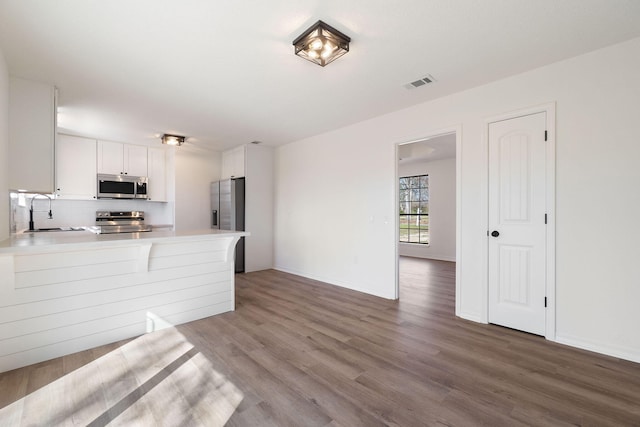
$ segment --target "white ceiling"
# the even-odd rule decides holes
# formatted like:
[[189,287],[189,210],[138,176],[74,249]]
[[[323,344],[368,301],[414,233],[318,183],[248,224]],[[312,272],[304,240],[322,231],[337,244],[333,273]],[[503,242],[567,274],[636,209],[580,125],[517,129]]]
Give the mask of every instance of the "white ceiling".
[[[284,0],[0,0],[0,45],[13,75],[54,84],[59,88],[59,124],[67,130],[89,136],[132,142],[147,142],[166,132],[187,135],[190,143],[217,150],[259,140],[270,146],[287,143],[495,80],[625,40],[640,36],[640,0],[348,0],[302,1]],[[351,52],[324,68],[294,56],[291,41],[319,18],[352,37]],[[438,82],[411,91],[403,86],[428,74],[434,76]]]
[[409,143],[403,144],[398,147],[398,160],[400,165],[404,165],[421,162],[427,162],[452,158],[456,157],[456,133],[449,133],[422,140]]

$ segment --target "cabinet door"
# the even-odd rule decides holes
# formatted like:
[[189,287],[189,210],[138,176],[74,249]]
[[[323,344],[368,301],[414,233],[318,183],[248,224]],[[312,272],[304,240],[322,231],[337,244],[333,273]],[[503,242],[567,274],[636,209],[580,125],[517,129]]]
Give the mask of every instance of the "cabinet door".
[[147,147],[143,146],[124,144],[124,173],[129,175],[138,176],[148,176],[148,166]]
[[148,171],[149,201],[166,201],[166,171],[165,148],[148,148]]
[[232,151],[228,150],[222,153],[221,180],[227,179],[231,177],[233,173],[233,164]]
[[97,173],[120,175],[125,173],[124,167],[123,148],[123,144],[109,141],[97,141]]
[[97,187],[96,174],[96,141],[91,139],[66,135],[58,135],[56,146],[56,193],[58,197],[68,199],[95,199]]
[[245,147],[243,146],[237,148],[233,150],[233,157],[232,155],[233,163],[233,172],[232,176],[236,178],[245,176]]
[[222,158],[221,179],[225,179],[243,177],[245,176],[245,146],[236,148],[222,152]]
[[10,161],[8,165],[9,190],[25,190],[44,193],[52,193],[54,189],[54,149],[55,127],[55,90],[52,86],[18,78],[13,77],[9,78],[9,125],[8,154]]

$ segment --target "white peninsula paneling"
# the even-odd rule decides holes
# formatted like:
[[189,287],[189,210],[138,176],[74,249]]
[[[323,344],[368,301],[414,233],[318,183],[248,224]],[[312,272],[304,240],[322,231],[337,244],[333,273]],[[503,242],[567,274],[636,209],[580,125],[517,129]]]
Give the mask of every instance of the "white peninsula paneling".
[[[138,238],[132,237],[82,235],[34,236],[15,239],[14,247],[0,247],[0,372],[101,345],[235,309],[233,251],[240,233],[216,233],[207,230],[200,234],[150,233]],[[38,239],[59,241],[55,243],[39,245]],[[86,243],[72,243],[85,238]]]

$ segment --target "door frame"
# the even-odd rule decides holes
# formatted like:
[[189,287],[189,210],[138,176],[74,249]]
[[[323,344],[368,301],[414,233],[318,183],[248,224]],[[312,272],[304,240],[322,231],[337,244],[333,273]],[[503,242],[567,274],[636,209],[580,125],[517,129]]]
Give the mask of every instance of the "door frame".
[[462,188],[461,184],[462,168],[462,125],[458,124],[425,132],[422,137],[412,138],[408,140],[394,144],[394,177],[395,175],[394,185],[395,241],[395,290],[394,299],[398,300],[400,295],[399,288],[399,182],[399,163],[398,165],[399,146],[419,142],[432,138],[448,134],[455,133],[456,137],[456,236],[456,266],[455,289],[456,294],[455,299],[455,315],[459,316],[461,301],[461,235],[461,200]]
[[[546,237],[546,263],[545,284],[547,301],[545,325],[545,339],[555,342],[556,336],[556,263],[555,249],[556,233],[555,185],[556,173],[556,106],[553,102],[513,111],[485,118],[483,125],[482,143],[484,155],[483,192],[481,212],[481,220],[488,232],[489,210],[489,125],[494,122],[512,119],[542,112],[546,113],[547,146],[546,155],[545,187],[546,193],[545,198],[547,218]],[[483,247],[483,270],[482,291],[486,302],[483,306],[482,321],[488,324],[489,296],[489,255],[489,239],[487,234],[486,243]]]

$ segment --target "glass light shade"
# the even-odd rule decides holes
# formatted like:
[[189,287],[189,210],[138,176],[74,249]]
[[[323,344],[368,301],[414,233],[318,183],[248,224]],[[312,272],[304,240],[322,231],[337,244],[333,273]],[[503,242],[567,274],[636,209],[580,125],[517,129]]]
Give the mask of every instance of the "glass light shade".
[[301,35],[293,41],[296,55],[315,63],[323,67],[348,52],[351,39],[339,31],[320,20],[308,29]]
[[185,142],[185,137],[176,135],[164,134],[162,137],[162,143],[167,145],[180,146]]

